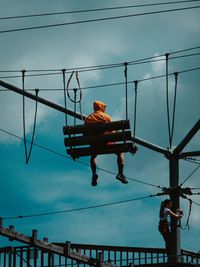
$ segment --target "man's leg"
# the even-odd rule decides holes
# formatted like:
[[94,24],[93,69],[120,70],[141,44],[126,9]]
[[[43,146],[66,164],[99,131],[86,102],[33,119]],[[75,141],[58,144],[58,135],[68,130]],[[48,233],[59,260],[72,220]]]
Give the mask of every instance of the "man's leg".
[[118,175],[115,177],[122,182],[122,183],[127,184],[128,182],[126,178],[123,173],[124,167],[124,155],[123,153],[119,153],[118,155],[117,153],[117,159],[118,171]]
[[97,184],[98,175],[96,173],[96,169],[97,163],[96,161],[97,155],[92,155],[90,159],[90,163],[92,172],[92,181],[91,185],[94,186],[98,185]]
[[124,154],[123,153],[119,153],[117,156],[117,161],[118,169],[118,173],[119,175],[123,175],[124,165]]

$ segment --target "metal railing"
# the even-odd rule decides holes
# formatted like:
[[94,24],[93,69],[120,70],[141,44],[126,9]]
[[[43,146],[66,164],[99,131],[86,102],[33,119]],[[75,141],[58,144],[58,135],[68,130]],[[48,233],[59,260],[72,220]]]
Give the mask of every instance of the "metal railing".
[[[167,262],[167,257],[164,249],[154,248],[145,248],[129,247],[111,246],[89,245],[81,244],[71,244],[71,250],[87,256],[98,259],[101,259],[102,264],[99,266],[103,266],[103,263],[109,262],[114,266],[133,266],[157,264],[158,266]],[[9,246],[9,247],[0,248],[0,267],[68,267],[84,267],[87,265],[75,260],[51,252],[47,250],[38,249],[37,247],[29,246],[23,246],[13,247]],[[189,264],[191,263],[200,266],[200,254],[188,251],[182,250],[181,253],[181,258],[183,262]],[[65,243],[56,243],[56,245],[65,246]]]

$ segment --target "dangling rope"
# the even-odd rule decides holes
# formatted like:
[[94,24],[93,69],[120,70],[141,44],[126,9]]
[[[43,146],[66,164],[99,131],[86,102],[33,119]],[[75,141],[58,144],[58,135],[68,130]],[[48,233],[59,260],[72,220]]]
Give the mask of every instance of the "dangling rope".
[[138,81],[136,80],[134,81],[135,87],[134,85],[135,97],[134,112],[134,125],[133,132],[133,136],[135,139],[136,130],[136,126],[137,112],[137,93]]
[[176,110],[176,103],[177,89],[178,73],[179,72],[175,72],[174,74],[175,80],[175,86],[174,99],[173,110],[172,125],[170,139],[170,147],[172,146],[172,142],[173,138],[174,130],[175,114]]
[[[75,88],[73,89],[74,95],[74,102],[73,100],[74,106],[74,113],[76,113],[76,109],[77,99],[77,90],[79,89]],[[76,124],[76,119],[74,116],[74,127]]]
[[[169,104],[169,90],[168,81],[169,77],[168,70],[168,65],[169,53],[167,53],[165,54],[166,60],[166,97],[167,113],[168,128],[169,142],[170,143],[171,131],[170,126],[170,119]],[[170,148],[171,148],[171,144],[170,144]]]
[[34,121],[33,130],[31,143],[29,152],[28,156],[26,160],[26,164],[28,164],[31,154],[34,140],[35,135],[36,121],[37,116],[37,112],[38,100],[37,102],[38,97],[39,89],[35,89],[36,96],[35,109]]
[[[28,152],[27,148],[26,131],[26,125],[25,120],[26,122],[25,113],[25,97],[23,93],[23,124],[24,145],[25,151],[26,163],[27,165],[30,159],[31,154],[34,140],[35,135],[36,121],[37,116],[37,112],[38,100],[37,102],[39,90],[37,89],[35,89],[36,96],[35,109],[34,121],[33,128],[32,137],[29,152]],[[22,70],[22,84],[23,92],[25,91],[25,70]]]
[[69,85],[72,78],[75,72],[74,70],[71,74],[69,79],[67,83],[67,95],[70,100],[74,103],[80,103],[82,99],[82,90],[81,90],[79,81],[78,77],[78,73],[76,71],[76,78],[80,91],[79,89],[80,93],[80,96],[78,100],[76,100],[72,98],[71,97],[69,93]]
[[190,227],[189,226],[189,221],[191,213],[192,207],[192,200],[188,198],[186,196],[186,200],[187,198],[189,202],[189,210],[187,219],[185,227],[181,226],[182,231],[183,230],[186,230],[188,227],[188,232]]
[[[80,113],[81,113],[82,120],[84,120],[82,114],[82,109],[81,105],[82,97],[82,91],[80,85],[79,77],[78,76],[78,72],[73,71],[71,74],[69,80],[68,78],[67,87],[67,95],[70,100],[70,101],[74,103],[74,111],[76,114],[76,104],[79,104]],[[76,88],[73,89],[74,94],[74,98],[71,97],[69,93],[69,85],[72,78],[74,74],[74,72],[76,76],[76,80],[78,85],[78,89]],[[77,101],[77,91],[79,91],[79,98]],[[76,118],[74,118],[74,126],[76,122]]]
[[[25,114],[25,96],[23,93],[23,134],[24,146],[25,152],[26,162],[27,160],[27,148],[26,133],[26,129]],[[25,90],[25,72],[27,71],[23,70],[22,71],[22,87],[24,93]]]
[[[74,103],[74,113],[76,113],[76,105],[79,104],[80,113],[81,115],[81,119],[84,120],[83,118],[82,111],[81,103],[82,99],[82,92],[78,75],[78,72],[73,71],[70,76],[67,82],[67,86],[65,86],[65,71],[63,71],[63,77],[64,91],[65,105],[65,109],[67,106],[66,102],[67,103],[66,99],[68,95],[69,100]],[[78,84],[78,89],[76,88],[73,89],[74,94],[74,98],[71,98],[70,94],[69,93],[69,85],[72,78],[74,74],[74,72],[75,72],[77,84]],[[79,98],[77,101],[77,91],[79,91]],[[74,127],[76,124],[76,117],[74,117]],[[71,134],[69,132],[69,140],[71,140]],[[72,149],[71,141],[70,142],[70,149]],[[67,124],[67,113],[66,115],[66,126]],[[74,158],[73,158],[74,160],[76,159]],[[67,95],[66,94],[67,91]]]
[[128,63],[126,62],[124,62],[125,70],[124,68],[125,83],[125,92],[126,106],[126,120],[128,120],[128,89],[127,84],[128,86],[127,75],[127,69]]
[[[63,77],[63,82],[64,96],[64,104],[66,110],[67,108],[67,101],[66,90],[65,79],[65,75],[66,69],[62,69]],[[67,113],[65,113],[65,124],[67,127],[68,122],[67,124]]]
[[78,86],[80,93],[80,95],[79,108],[82,120],[85,120],[83,118],[82,111],[82,107],[81,103],[82,97],[82,90],[80,84],[79,76],[78,75],[78,71],[76,71],[76,78]]

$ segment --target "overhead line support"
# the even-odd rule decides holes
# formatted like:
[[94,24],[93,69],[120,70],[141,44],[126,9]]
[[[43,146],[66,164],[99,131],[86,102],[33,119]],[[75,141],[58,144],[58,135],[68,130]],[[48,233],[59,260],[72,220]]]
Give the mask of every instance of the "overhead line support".
[[156,145],[152,143],[146,141],[146,140],[136,137],[132,137],[131,140],[136,143],[144,147],[148,148],[152,150],[160,153],[166,156],[170,154],[171,153],[170,151],[166,149]]
[[185,147],[197,132],[199,131],[200,127],[200,119],[199,119],[188,133],[185,137],[174,150],[173,153],[177,155],[180,154]]
[[[181,188],[179,180],[179,160],[187,156],[200,156],[200,151],[196,151],[186,152],[181,153],[185,147],[193,137],[200,129],[200,121],[199,119],[181,142],[180,142],[178,146],[174,148],[170,148],[169,150],[163,148],[136,137],[132,137],[132,141],[143,146],[161,154],[165,155],[169,162],[169,174],[170,178],[169,183],[169,190],[164,190],[164,194],[169,194],[173,204],[172,210],[176,213],[176,210],[180,209],[180,196],[184,197],[186,193],[187,194],[192,195],[190,188]],[[181,262],[180,234],[180,224],[177,224],[177,219],[172,217],[171,220],[171,224],[172,238],[173,242],[171,244],[172,251],[171,252],[172,262]]]
[[70,109],[66,109],[62,106],[55,103],[49,101],[45,99],[38,96],[37,98],[35,95],[34,95],[17,87],[13,85],[8,83],[1,80],[0,81],[0,86],[1,86],[17,93],[36,101],[52,108],[61,112],[69,115],[76,118],[81,120],[86,118],[86,115],[82,115],[78,113],[73,111]]
[[192,157],[199,156],[200,156],[200,151],[187,151],[189,152],[184,152],[180,154],[180,158]]

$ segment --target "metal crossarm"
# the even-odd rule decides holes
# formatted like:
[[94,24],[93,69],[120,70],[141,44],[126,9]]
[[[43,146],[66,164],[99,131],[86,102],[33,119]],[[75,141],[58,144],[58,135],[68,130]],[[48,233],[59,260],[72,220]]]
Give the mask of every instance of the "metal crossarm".
[[185,137],[180,143],[174,150],[174,154],[178,155],[179,154],[182,152],[185,147],[197,132],[199,131],[200,127],[200,119],[199,119],[188,133]]
[[36,96],[26,91],[23,91],[22,89],[1,80],[0,81],[0,86],[1,86],[24,96],[36,101],[36,99],[38,103],[41,103],[54,109],[64,113],[81,120],[86,118],[86,116],[82,114],[82,115],[69,109],[65,109],[65,108],[55,103],[49,101],[43,98],[39,97],[36,98]]

